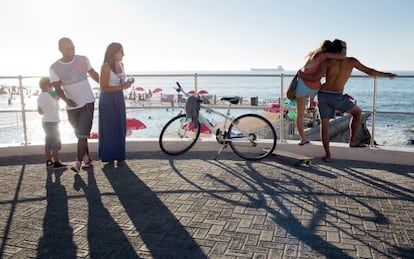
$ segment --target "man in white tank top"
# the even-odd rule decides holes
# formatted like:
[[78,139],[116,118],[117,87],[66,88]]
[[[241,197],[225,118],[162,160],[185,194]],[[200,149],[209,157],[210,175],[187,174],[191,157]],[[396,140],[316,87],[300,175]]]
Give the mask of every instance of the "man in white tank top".
[[61,38],[59,41],[59,50],[62,54],[62,58],[53,63],[50,68],[50,81],[59,97],[66,102],[67,106],[68,118],[73,128],[78,139],[77,152],[77,159],[72,167],[72,171],[79,172],[81,167],[87,167],[91,166],[91,159],[89,153],[87,140],[89,137],[92,124],[94,108],[94,95],[88,80],[88,75],[99,84],[99,75],[92,67],[86,56],[75,55],[75,48],[73,42],[68,38]]

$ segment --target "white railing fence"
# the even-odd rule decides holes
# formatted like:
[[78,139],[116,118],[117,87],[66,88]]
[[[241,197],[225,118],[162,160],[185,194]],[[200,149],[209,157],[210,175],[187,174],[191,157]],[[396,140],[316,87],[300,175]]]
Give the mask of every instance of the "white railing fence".
[[[196,93],[199,89],[199,79],[203,77],[224,77],[228,78],[235,77],[260,77],[279,78],[280,82],[275,82],[275,94],[280,83],[280,96],[285,96],[285,90],[294,74],[260,74],[246,73],[242,74],[236,73],[209,74],[205,73],[201,74],[197,73],[191,74],[175,74],[132,74],[131,76],[138,78],[156,78],[172,78],[171,83],[175,84],[175,78],[186,78],[193,79],[193,88]],[[25,96],[24,91],[27,85],[25,81],[32,81],[31,85],[36,85],[40,77],[41,76],[0,76],[0,82],[7,82],[7,84],[0,84],[0,88],[10,88],[10,85],[15,85],[11,82],[18,82],[18,93],[20,97],[20,110],[0,110],[0,114],[4,113],[21,112],[23,137],[22,145],[26,145],[30,144],[28,140],[27,130],[26,113],[36,111],[32,109],[30,110],[25,108]],[[371,139],[370,143],[373,147],[375,136],[375,127],[376,115],[381,113],[388,114],[403,114],[414,115],[414,112],[403,112],[381,111],[377,111],[377,78],[372,78],[373,85],[372,94],[372,110],[366,111],[371,113],[372,118],[371,131]],[[283,116],[280,116],[281,123],[280,124],[279,141],[286,141],[283,119],[284,120]],[[284,98],[276,98],[279,103],[281,112],[289,109],[284,102]],[[140,109],[165,109],[165,107],[149,106],[144,107],[140,107]],[[260,109],[269,108],[266,106],[257,105],[249,107],[247,109]],[[404,75],[397,77],[401,78],[414,78],[414,75]],[[368,78],[367,76],[357,75],[352,75],[351,78],[363,77]],[[8,144],[6,143],[0,143],[1,144]]]

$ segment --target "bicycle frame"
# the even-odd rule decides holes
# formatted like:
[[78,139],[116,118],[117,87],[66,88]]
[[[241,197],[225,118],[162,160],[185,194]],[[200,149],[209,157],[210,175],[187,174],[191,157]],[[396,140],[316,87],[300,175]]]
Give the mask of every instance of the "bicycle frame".
[[[210,107],[208,107],[201,105],[201,109],[203,109],[206,113],[213,114],[217,115],[224,118],[223,127],[221,128],[220,129],[224,131],[225,130],[229,127],[226,127],[227,123],[232,124],[234,123],[234,119],[230,116],[230,108],[231,104],[229,104],[226,114],[215,110]],[[200,122],[207,126],[212,133],[214,133],[215,128],[216,128],[208,118],[201,113],[200,113],[198,118]]]

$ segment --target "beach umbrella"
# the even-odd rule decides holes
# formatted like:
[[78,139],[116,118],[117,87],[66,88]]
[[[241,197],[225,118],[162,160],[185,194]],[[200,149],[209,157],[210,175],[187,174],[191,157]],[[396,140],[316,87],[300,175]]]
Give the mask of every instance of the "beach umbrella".
[[88,138],[93,139],[98,139],[99,136],[97,132],[91,132],[90,135],[90,137]]
[[198,90],[198,94],[204,95],[202,94],[208,94],[208,91],[204,90],[200,90],[199,92]]
[[142,122],[140,120],[133,118],[127,118],[126,123],[126,136],[131,136],[132,132],[132,130],[136,130],[145,129],[146,127],[146,125]]
[[[200,133],[205,134],[210,134],[212,133],[208,127],[203,123],[200,123],[199,121],[198,125],[200,128]],[[193,123],[191,122],[190,121],[188,128],[189,130],[194,131],[195,128]]]
[[161,93],[163,90],[160,88],[156,88],[151,92],[154,94]]
[[280,105],[278,104],[270,104],[267,106],[269,107],[265,109],[266,112],[277,113],[281,112],[280,111]]
[[139,86],[134,89],[136,91],[145,91],[145,89],[143,87]]
[[199,123],[200,131],[200,133],[205,134],[210,134],[212,133],[210,129],[203,123]]
[[127,118],[126,123],[127,132],[128,130],[136,130],[145,129],[146,127],[146,125],[142,122],[139,120],[135,118]]

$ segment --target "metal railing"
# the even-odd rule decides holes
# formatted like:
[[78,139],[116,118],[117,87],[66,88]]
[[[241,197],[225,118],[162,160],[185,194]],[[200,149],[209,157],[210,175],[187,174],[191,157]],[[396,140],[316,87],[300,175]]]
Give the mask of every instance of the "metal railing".
[[[295,74],[274,74],[232,73],[210,73],[212,74],[205,73],[201,74],[197,73],[192,74],[188,73],[179,74],[175,73],[168,74],[131,74],[131,76],[143,78],[146,77],[158,77],[156,78],[167,77],[173,78],[182,77],[186,77],[193,78],[194,86],[194,90],[197,92],[199,88],[199,78],[202,77],[269,77],[280,78],[280,96],[285,96],[285,78],[292,78]],[[26,110],[23,90],[25,85],[23,81],[31,79],[39,79],[41,76],[0,76],[0,80],[18,80],[18,89],[20,97],[21,106],[21,110],[14,110],[0,111],[0,113],[5,112],[21,112],[23,125],[23,136],[24,140],[22,145],[28,145],[26,117],[26,112],[33,112],[33,110]],[[381,111],[377,111],[377,78],[373,77],[372,110],[363,112],[368,112],[372,115],[371,136],[370,145],[373,146],[375,137],[375,122],[377,114],[397,114],[414,115],[414,112],[403,112]],[[285,132],[283,120],[284,120],[283,116],[280,116],[280,121],[281,119],[279,137],[280,141],[286,141],[284,134]],[[281,112],[285,111],[290,109],[284,104],[284,98],[278,98]],[[352,75],[351,78],[369,78],[368,76],[362,75]],[[398,78],[414,78],[414,75],[399,75]],[[247,109],[263,109],[263,106],[252,106]],[[153,109],[158,107],[139,107],[142,109]],[[275,88],[277,88],[276,83],[275,84]]]

